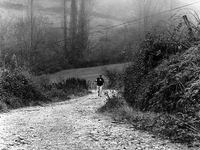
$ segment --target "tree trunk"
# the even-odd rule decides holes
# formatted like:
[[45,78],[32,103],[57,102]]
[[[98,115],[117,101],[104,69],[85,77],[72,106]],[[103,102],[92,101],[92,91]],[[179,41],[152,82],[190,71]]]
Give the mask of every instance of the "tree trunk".
[[31,29],[30,34],[30,49],[28,55],[28,63],[30,64],[31,59],[31,55],[29,54],[32,52],[33,46],[33,0],[31,0],[30,7],[30,31]]
[[78,11],[77,4],[77,0],[71,0],[71,11],[70,26],[70,32],[71,46],[72,49],[71,50],[73,51],[75,47],[74,48],[75,44],[77,31],[77,23]]
[[63,0],[63,4],[64,2],[63,6],[63,10],[64,24],[63,30],[64,36],[64,48],[63,46],[65,57],[69,56],[68,55],[67,42],[67,12],[66,7],[67,3],[66,5],[67,1],[65,0]]
[[77,40],[77,19],[78,15],[77,0],[71,0],[71,7],[70,22],[70,29],[69,33],[70,37],[69,36],[70,42],[70,53],[68,57],[69,57],[69,60],[70,64],[78,63],[76,62],[78,61],[77,58],[78,60],[77,55],[77,48],[76,44]]
[[78,33],[79,45],[78,43],[79,47],[79,57],[82,57],[82,55],[84,51],[87,47],[88,39],[88,15],[86,11],[87,11],[87,10],[86,6],[88,1],[86,0],[81,0],[79,15],[78,28]]

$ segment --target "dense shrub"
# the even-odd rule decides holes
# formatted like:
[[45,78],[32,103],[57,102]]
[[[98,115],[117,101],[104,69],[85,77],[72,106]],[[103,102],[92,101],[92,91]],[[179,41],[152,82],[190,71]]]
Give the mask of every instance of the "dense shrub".
[[75,78],[68,78],[68,79],[60,81],[61,82],[55,83],[43,84],[42,87],[43,90],[48,92],[46,94],[51,98],[59,97],[60,98],[68,98],[68,96],[74,94],[74,95],[78,95],[82,93],[87,93],[89,88],[89,86],[86,80],[85,79]]
[[140,52],[136,53],[135,58],[136,58],[132,64],[126,68],[124,75],[124,96],[126,100],[130,105],[134,105],[137,95],[138,88],[139,88],[141,84],[141,80],[145,77],[145,68],[142,60],[141,57]]
[[46,102],[52,102],[65,100],[69,99],[70,94],[71,95],[75,95],[86,94],[88,90],[88,85],[86,80],[84,79],[79,79],[73,78],[67,79],[57,83],[50,83],[49,77],[48,77],[44,75],[40,77],[36,77],[28,73],[29,72],[22,69],[22,71],[20,68],[15,70],[3,73],[3,75],[0,79],[0,111],[5,111],[8,109],[13,109],[21,107],[28,106],[37,105]]
[[67,93],[63,90],[59,90],[54,88],[49,91],[46,91],[45,94],[46,96],[52,99],[52,101],[56,101],[54,100],[58,101],[61,101],[65,100],[70,99],[69,95],[73,93],[71,92],[72,93],[69,92]]
[[67,89],[72,89],[76,90],[74,89],[80,90],[84,90],[82,89],[87,90],[88,88],[87,81],[85,79],[73,78],[69,78],[67,79],[57,83],[54,83],[50,85],[52,88],[62,89],[69,90]]
[[8,99],[9,95],[9,94],[5,92],[2,88],[1,86],[0,89],[0,112],[6,111],[7,109],[7,105],[6,107],[5,101]]
[[185,113],[194,112],[198,111],[200,102],[199,100],[200,96],[199,76],[200,72],[200,66],[199,62],[200,60],[200,56],[199,47],[192,47],[179,56],[178,55],[174,56],[173,56],[167,61],[165,61],[154,70],[155,74],[157,77],[155,81],[156,81],[154,85],[152,85],[150,93],[154,95],[150,100],[150,104],[155,106],[151,106],[151,110],[153,108],[156,110],[162,110],[170,112],[173,111],[180,111]]
[[123,89],[124,82],[123,77],[124,73],[123,75],[123,71],[120,71],[116,69],[104,69],[104,76],[108,79],[108,83],[107,88],[112,89],[120,90]]
[[[199,47],[193,47],[179,55],[171,56],[168,60],[164,60],[161,64],[144,76],[139,78],[138,85],[135,79],[134,73],[128,72],[130,70],[136,67],[135,66],[131,67],[127,69],[127,78],[125,86],[125,94],[127,101],[133,106],[141,109],[142,110],[166,111],[169,112],[181,112],[186,113],[193,112],[197,112],[199,109],[200,88],[199,83],[200,65],[199,67],[200,56]],[[131,88],[128,91],[127,88]]]
[[[116,97],[112,98],[108,98],[104,106],[99,109],[103,111],[113,112],[114,119],[119,118],[119,121],[129,120],[137,129],[147,130],[159,135],[166,137],[176,142],[181,142],[189,144],[197,142],[199,147],[200,133],[200,74],[200,46],[194,46],[195,40],[199,40],[199,34],[195,34],[199,32],[199,28],[192,25],[192,29],[190,29],[188,33],[188,28],[183,20],[178,20],[176,23],[173,19],[174,27],[168,28],[157,26],[145,36],[145,40],[139,44],[139,49],[133,57],[133,63],[126,68],[123,78],[124,78],[124,95],[126,103],[123,103],[121,98]],[[107,74],[114,80],[116,77],[115,71]],[[191,30],[194,30],[195,37],[191,37]]]
[[46,58],[42,58],[45,59],[43,60],[32,68],[31,67],[31,72],[36,75],[49,74],[61,71],[62,70],[69,69],[73,67],[69,65],[66,59],[64,59],[60,56],[58,57],[52,57],[51,59],[45,60]]
[[[180,21],[176,22],[173,29],[169,30],[166,28],[157,27],[151,31],[146,35],[145,40],[140,43],[140,49],[135,55],[133,60],[133,64],[128,67],[125,71],[124,81],[125,85],[124,92],[124,96],[126,100],[129,104],[142,110],[146,110],[165,111],[171,112],[173,110],[180,111],[176,108],[183,108],[182,105],[188,105],[184,104],[180,105],[181,93],[184,93],[183,89],[185,89],[186,85],[182,85],[183,80],[185,81],[187,77],[190,73],[192,74],[197,71],[192,72],[187,69],[191,65],[184,64],[187,66],[180,71],[179,66],[182,66],[182,62],[186,61],[186,56],[178,56],[186,51],[191,44],[191,42],[189,42],[189,38],[187,30],[185,30],[184,24],[182,20],[178,20]],[[189,61],[194,61],[191,59],[196,59],[195,53]],[[185,73],[182,75],[180,74]]]
[[6,104],[1,101],[0,102],[0,113],[3,112],[7,111],[7,108]]
[[49,88],[50,80],[49,76],[47,75],[43,75],[39,76],[34,76],[34,79],[33,77],[32,81],[34,84],[34,86],[35,84],[37,88],[44,92],[46,92],[50,90]]
[[150,111],[141,111],[133,108],[128,105],[127,104],[123,98],[118,95],[114,94],[113,96],[107,95],[106,104],[101,107],[97,110],[102,113],[107,112],[108,112],[115,121],[124,122],[132,124],[136,129],[147,131],[152,133],[158,136],[166,139],[170,139],[171,141],[176,142],[187,144],[191,146],[200,146],[200,142],[199,144],[200,138],[199,134],[200,132],[200,117],[193,117],[186,114],[180,113],[175,114],[161,113],[157,113]]
[[31,103],[36,103],[40,101],[45,102],[50,100],[44,96],[39,89],[36,88],[36,87],[30,79],[24,75],[19,71],[16,71],[12,73],[11,72],[6,75],[2,77],[0,84],[0,86],[4,92],[8,93],[8,94],[13,96],[23,101],[21,102],[18,101],[20,100],[13,100],[9,102],[9,101],[6,102],[13,103],[23,103],[23,105],[28,105]]
[[114,91],[112,92],[107,92],[103,93],[107,96],[106,102],[103,106],[98,109],[99,112],[112,112],[116,110],[125,105],[126,102],[124,100],[119,94]]

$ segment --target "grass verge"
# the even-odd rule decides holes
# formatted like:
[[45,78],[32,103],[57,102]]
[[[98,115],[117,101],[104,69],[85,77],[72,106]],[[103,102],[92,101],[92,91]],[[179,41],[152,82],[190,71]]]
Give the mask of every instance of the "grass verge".
[[[166,139],[167,139],[173,142],[185,144],[189,147],[200,147],[200,136],[199,127],[200,119],[198,120],[192,120],[195,118],[188,118],[187,116],[183,116],[183,114],[174,114],[160,113],[156,113],[148,111],[144,112],[134,109],[128,105],[122,97],[119,97],[115,95],[111,97],[108,96],[107,100],[104,106],[100,107],[98,111],[101,113],[105,113],[112,117],[115,121],[120,122],[128,123],[133,125],[136,129],[144,131],[147,131],[161,138]],[[194,122],[199,122],[195,125]]]
[[57,83],[51,83],[47,77],[43,76],[40,78],[38,78],[28,73],[29,72],[18,70],[20,71],[8,72],[6,73],[0,77],[0,112],[6,112],[11,109],[14,109],[22,107],[41,105],[49,103],[58,102],[68,100],[75,97],[79,97],[88,94],[88,88],[87,81],[84,79],[74,78],[70,78]]

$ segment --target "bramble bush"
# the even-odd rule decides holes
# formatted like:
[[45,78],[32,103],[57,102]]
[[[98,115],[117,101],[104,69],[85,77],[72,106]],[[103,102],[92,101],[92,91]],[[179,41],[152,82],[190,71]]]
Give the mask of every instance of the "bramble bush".
[[[36,87],[30,79],[21,72],[19,71],[13,71],[15,72],[10,72],[2,77],[0,82],[0,86],[4,92],[16,98],[18,98],[18,101],[17,99],[8,105],[15,105],[12,103],[18,103],[22,104],[26,106],[31,104],[36,104],[39,102],[46,102],[50,100],[46,97],[44,95],[40,90],[36,88]],[[20,99],[20,103],[19,101]]]
[[[150,109],[156,111],[179,112],[190,114],[195,113],[200,109],[199,105],[200,103],[199,99],[200,97],[200,88],[199,83],[200,65],[199,67],[200,56],[199,47],[192,47],[183,53],[178,56],[177,55],[173,56],[167,61],[162,61],[164,62],[153,70],[154,77],[154,83],[151,84],[149,90],[146,95],[145,99],[149,99],[149,105],[147,109]],[[147,95],[154,95],[151,97]]]
[[7,55],[6,54],[3,64],[1,68],[0,81],[0,96],[1,110],[12,109],[18,108],[20,107],[33,105],[37,105],[43,102],[47,102],[50,101],[42,92],[33,81],[34,81],[34,77],[30,74],[29,73],[26,68],[19,68],[17,60],[16,55],[13,55],[10,61],[6,62]]
[[63,89],[67,91],[67,90],[71,89],[76,90],[81,90],[79,91],[84,90],[88,90],[88,88],[87,81],[85,79],[75,78],[68,78],[68,79],[60,81],[61,82],[55,83],[51,83],[49,86],[50,90],[51,88],[62,89]]
[[106,69],[108,68],[104,69],[104,76],[108,79],[108,83],[107,88],[112,89],[118,90],[122,90],[123,88],[124,82],[123,78],[124,74],[123,71],[120,71],[116,69]]
[[[26,71],[18,68],[18,69],[12,71],[8,70],[5,74],[4,72],[2,76],[0,79],[0,109],[1,111],[5,111],[8,109],[13,109],[26,106],[35,105],[39,105],[42,103],[54,102],[56,99],[56,101],[60,101],[69,99],[69,96],[73,94],[74,95],[82,95],[87,93],[88,89],[88,85],[86,80],[84,79],[70,78],[57,83],[50,83],[49,78],[46,76],[37,77],[33,76]],[[54,98],[59,98],[57,99]]]
[[125,102],[118,92],[116,94],[116,91],[114,91],[110,93],[108,91],[104,93],[106,96],[107,97],[106,102],[103,106],[98,109],[99,112],[112,112],[116,110],[125,105],[126,102]]
[[[192,57],[187,61],[192,61],[192,63],[196,63],[197,56],[197,51],[189,50],[188,49],[192,43],[188,41],[190,38],[185,30],[183,21],[175,23],[177,24],[174,29],[169,31],[167,28],[161,28],[161,29],[157,27],[150,32],[146,35],[146,39],[140,43],[140,48],[141,50],[137,52],[133,59],[133,63],[125,70],[124,81],[125,85],[124,92],[124,96],[126,100],[131,106],[144,110],[165,111],[169,112],[174,111],[180,111],[176,108],[183,108],[182,106],[178,105],[177,101],[181,102],[180,99],[181,93],[184,93],[185,85],[184,84],[187,77],[191,80],[193,79],[188,76],[192,76],[199,71],[193,69],[193,71],[187,68],[191,66],[187,63],[183,64],[187,59],[185,57]],[[189,52],[186,56],[187,50],[196,54],[189,54]],[[181,64],[182,68],[180,69]]]
[[[174,34],[168,34],[168,30],[164,30],[158,32],[155,30],[147,35],[145,40],[140,43],[141,50],[137,52],[133,59],[133,63],[125,70],[124,79],[124,97],[126,101],[131,107],[144,112],[148,112],[165,113],[162,117],[155,119],[159,121],[151,127],[156,129],[163,128],[157,133],[169,137],[174,141],[183,142],[189,144],[200,140],[200,115],[199,117],[200,109],[200,67],[200,46],[192,44],[197,41],[191,41],[186,31],[180,30],[184,25],[182,22],[173,30]],[[198,37],[194,40],[198,40]],[[152,131],[156,133],[158,131]]]
[[86,80],[85,79],[75,78],[70,78],[61,81],[57,83],[50,83],[46,85],[43,85],[43,89],[46,91],[48,91],[47,94],[50,98],[60,97],[61,98],[67,98],[68,96],[73,94],[76,95],[84,94],[88,92],[89,86]]
[[200,87],[199,85],[200,81],[199,77],[200,71],[200,56],[199,47],[193,47],[177,55],[173,55],[168,59],[163,60],[161,64],[156,67],[145,74],[141,69],[136,70],[137,65],[134,64],[128,68],[127,68],[126,72],[125,81],[125,88],[124,95],[128,103],[132,106],[140,109],[141,110],[152,110],[158,112],[170,112],[197,113],[200,107],[199,108],[200,100],[199,102],[200,94]]
[[200,141],[199,131],[200,123],[200,118],[190,116],[186,114],[180,113],[173,114],[165,113],[157,113],[150,111],[141,111],[129,106],[126,102],[122,97],[118,95],[110,96],[108,94],[106,101],[105,105],[104,105],[97,110],[101,113],[108,112],[111,117],[116,121],[129,123],[133,125],[136,129],[147,131],[152,133],[158,136],[166,139],[170,139],[171,141],[176,142],[187,144],[190,146],[199,147],[200,145],[199,141]]

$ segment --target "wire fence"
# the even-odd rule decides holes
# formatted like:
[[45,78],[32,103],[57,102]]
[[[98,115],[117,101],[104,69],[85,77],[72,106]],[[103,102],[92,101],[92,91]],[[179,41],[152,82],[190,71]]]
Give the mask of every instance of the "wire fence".
[[[106,27],[102,29],[89,32],[89,34],[95,34],[102,33],[100,34],[104,35],[102,34],[107,35],[109,31],[115,28],[122,27],[127,28],[127,26],[131,24],[139,21],[144,19],[156,17],[159,15],[165,14],[170,12],[178,10],[176,11],[180,11],[179,10],[193,5],[200,3],[200,1],[198,1],[184,5],[171,9],[170,9],[157,13],[143,17],[142,17],[135,19],[125,22],[117,24],[112,26]],[[65,40],[68,41],[74,39],[74,38],[69,37],[69,38],[61,40],[59,40],[55,42],[49,43],[48,45],[50,46],[55,44],[64,42]]]

